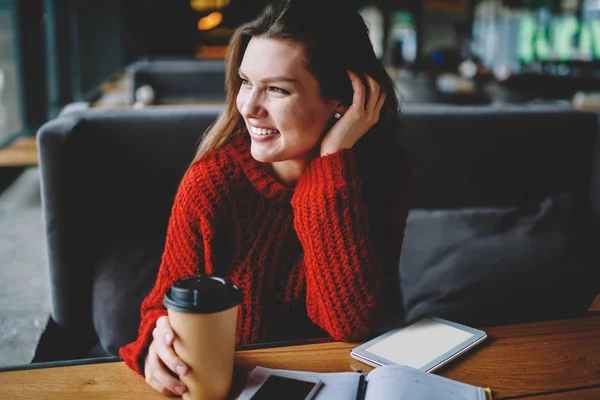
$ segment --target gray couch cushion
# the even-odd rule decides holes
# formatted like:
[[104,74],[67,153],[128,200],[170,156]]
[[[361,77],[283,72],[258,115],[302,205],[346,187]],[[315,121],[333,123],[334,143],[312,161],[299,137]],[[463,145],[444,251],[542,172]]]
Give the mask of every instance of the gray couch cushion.
[[140,322],[140,308],[143,300],[151,290],[154,285],[158,271],[164,246],[164,239],[143,239],[138,237],[116,239],[109,252],[105,253],[94,269],[92,314],[93,318],[93,323],[101,345],[108,354],[117,356],[120,347],[135,340]]
[[572,196],[565,193],[521,206],[501,208],[473,208],[434,210],[413,209],[409,216],[400,265],[401,282],[407,321],[425,315],[433,315],[474,325],[496,324],[554,317],[584,310],[595,293],[586,284],[593,269],[585,248],[586,229],[575,213]]

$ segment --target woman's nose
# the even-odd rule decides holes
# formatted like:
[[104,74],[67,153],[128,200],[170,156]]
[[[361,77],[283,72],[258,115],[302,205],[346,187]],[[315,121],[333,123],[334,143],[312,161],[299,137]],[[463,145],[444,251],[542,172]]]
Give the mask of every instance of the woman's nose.
[[246,98],[242,107],[242,113],[245,118],[255,118],[264,116],[266,114],[266,110],[263,106],[260,98],[257,93],[252,93]]

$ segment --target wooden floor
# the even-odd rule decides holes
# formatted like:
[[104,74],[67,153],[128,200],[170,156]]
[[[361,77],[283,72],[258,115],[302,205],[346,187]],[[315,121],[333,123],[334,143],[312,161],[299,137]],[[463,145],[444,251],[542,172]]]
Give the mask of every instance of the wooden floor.
[[7,147],[0,149],[0,167],[5,166],[32,166],[38,164],[37,146],[35,137],[24,137],[16,140]]

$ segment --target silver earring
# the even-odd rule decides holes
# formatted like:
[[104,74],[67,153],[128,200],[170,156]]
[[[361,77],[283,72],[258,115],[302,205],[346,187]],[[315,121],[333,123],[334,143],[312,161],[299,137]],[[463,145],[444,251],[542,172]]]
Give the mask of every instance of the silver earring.
[[338,112],[336,112],[334,116],[334,118],[339,119],[341,118],[342,114]]

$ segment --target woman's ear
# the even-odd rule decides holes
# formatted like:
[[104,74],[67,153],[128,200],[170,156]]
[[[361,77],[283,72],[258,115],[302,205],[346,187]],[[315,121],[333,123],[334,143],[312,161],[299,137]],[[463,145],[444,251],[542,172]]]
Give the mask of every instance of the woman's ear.
[[336,112],[337,113],[341,113],[343,116],[347,110],[349,108],[340,101],[337,105],[335,110]]

